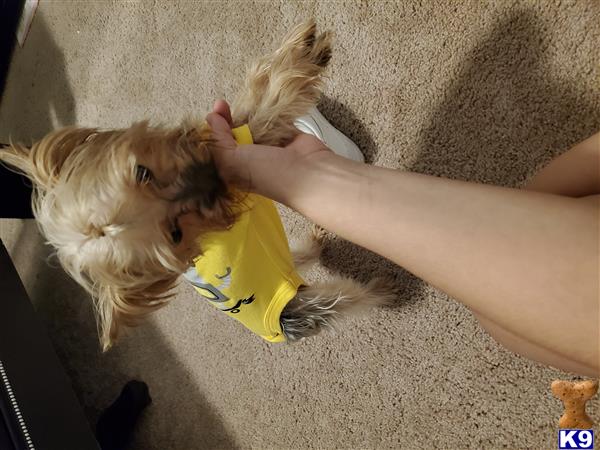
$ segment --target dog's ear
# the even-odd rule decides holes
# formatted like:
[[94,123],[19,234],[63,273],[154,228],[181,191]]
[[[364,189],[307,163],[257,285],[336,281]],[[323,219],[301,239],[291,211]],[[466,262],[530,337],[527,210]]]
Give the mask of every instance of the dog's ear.
[[[98,297],[96,301],[96,313],[99,337],[103,353],[108,351],[115,343],[122,333],[124,328],[137,325],[143,313],[136,308],[132,308],[131,301],[114,287],[107,286],[100,288]],[[135,313],[132,309],[136,309]]]
[[119,328],[118,313],[114,306],[116,302],[116,293],[108,287],[100,288],[99,295],[95,303],[95,310],[99,337],[103,353],[112,347],[119,334]]
[[0,162],[4,162],[17,171],[22,173],[29,178],[38,186],[45,189],[50,188],[58,176],[67,158],[82,144],[97,132],[93,129],[72,127],[68,127],[49,134],[33,145],[30,149],[18,144],[13,144],[0,150]]
[[2,146],[0,149],[0,162],[7,164],[10,168],[31,178],[30,174],[32,173],[31,163],[29,155],[29,149],[23,146],[17,144],[17,145]]
[[162,278],[139,287],[122,289],[111,286],[95,286],[98,291],[98,296],[96,300],[96,314],[101,345],[104,352],[110,349],[125,329],[139,325],[146,316],[166,305],[173,295],[171,291],[177,282],[178,273],[166,273]]

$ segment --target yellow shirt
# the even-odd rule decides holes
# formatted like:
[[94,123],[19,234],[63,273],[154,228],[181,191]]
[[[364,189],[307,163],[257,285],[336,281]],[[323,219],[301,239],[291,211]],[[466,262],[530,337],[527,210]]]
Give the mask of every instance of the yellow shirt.
[[[205,234],[198,239],[204,253],[194,260],[195,266],[190,268],[184,275],[202,296],[219,309],[238,320],[250,330],[271,342],[285,342],[280,323],[280,315],[286,305],[296,294],[299,286],[305,284],[295,269],[284,230],[277,210],[272,201],[256,194],[248,194],[244,202],[244,211],[231,229]],[[245,125],[232,130],[238,144],[251,144],[252,140],[249,128]]]

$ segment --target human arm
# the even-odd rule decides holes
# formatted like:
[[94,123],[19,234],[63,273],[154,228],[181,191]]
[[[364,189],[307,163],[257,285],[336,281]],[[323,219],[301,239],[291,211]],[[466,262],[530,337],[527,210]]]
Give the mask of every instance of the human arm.
[[465,304],[480,318],[522,343],[511,348],[525,356],[575,372],[597,376],[599,371],[598,290],[598,204],[564,196],[471,183],[359,164],[331,154],[317,139],[303,135],[285,148],[255,146],[230,150],[221,166],[227,176],[251,190],[287,205],[329,230],[393,261]]

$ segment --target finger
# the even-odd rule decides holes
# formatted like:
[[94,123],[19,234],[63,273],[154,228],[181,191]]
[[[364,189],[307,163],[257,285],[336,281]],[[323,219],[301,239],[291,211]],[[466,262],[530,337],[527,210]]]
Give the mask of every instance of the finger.
[[216,112],[211,112],[206,116],[206,120],[210,126],[213,131],[217,133],[225,133],[231,135],[231,127],[227,120],[220,114]]
[[220,99],[215,102],[213,106],[213,112],[214,112],[220,115],[231,125],[232,125],[232,120],[230,108],[228,104],[225,100]]
[[232,134],[231,128],[229,124],[224,117],[217,113],[213,112],[206,115],[206,120],[212,131],[212,134],[215,140],[218,142],[221,147],[231,148],[235,148],[237,145],[235,140]]

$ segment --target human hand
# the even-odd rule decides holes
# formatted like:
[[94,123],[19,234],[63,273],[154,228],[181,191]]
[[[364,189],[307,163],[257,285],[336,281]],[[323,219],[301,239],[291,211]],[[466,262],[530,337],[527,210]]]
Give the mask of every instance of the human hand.
[[221,176],[227,184],[238,184],[240,180],[238,180],[241,167],[239,159],[238,145],[232,134],[232,121],[231,112],[228,104],[223,100],[217,100],[213,106],[213,111],[206,116],[206,120],[210,127],[212,132],[212,136],[217,145],[213,149],[212,156],[219,172]]
[[229,106],[224,100],[217,100],[213,107],[213,111],[207,115],[206,120],[211,127],[216,144],[216,148],[213,152],[213,157],[221,176],[225,182],[250,191],[260,191],[265,177],[271,177],[275,173],[281,173],[281,170],[292,166],[299,167],[309,161],[312,162],[321,156],[333,153],[324,143],[315,137],[307,134],[301,133],[288,145],[284,147],[276,147],[256,144],[238,146],[231,132],[232,120]]

